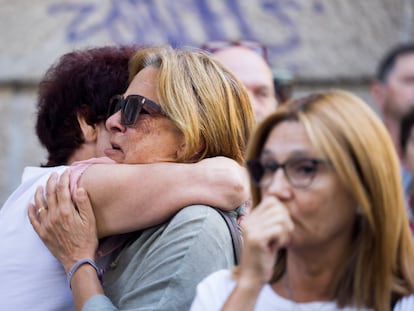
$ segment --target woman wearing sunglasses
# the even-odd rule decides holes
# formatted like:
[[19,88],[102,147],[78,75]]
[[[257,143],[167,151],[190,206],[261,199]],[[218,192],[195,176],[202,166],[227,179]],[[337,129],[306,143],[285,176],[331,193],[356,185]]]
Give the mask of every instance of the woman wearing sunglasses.
[[[185,205],[202,203],[221,208],[234,209],[248,198],[249,193],[244,170],[235,161],[222,157],[211,158],[195,163],[162,163],[141,165],[113,164],[90,166],[97,159],[70,165],[77,161],[104,156],[105,149],[112,149],[109,132],[105,127],[110,99],[113,95],[124,92],[128,86],[128,62],[137,50],[137,46],[105,46],[72,51],[64,55],[50,67],[39,85],[37,107],[36,133],[47,152],[47,161],[43,167],[29,167],[25,169],[21,184],[0,209],[0,309],[4,310],[61,311],[74,309],[70,288],[68,287],[66,274],[60,263],[47,249],[32,228],[27,215],[27,205],[32,201],[37,187],[45,184],[52,171],[60,174],[71,165],[71,178],[75,183],[82,171],[86,171],[82,184],[94,202],[94,210],[99,237],[103,237],[156,225],[171,217]],[[99,250],[101,256],[128,241],[132,234],[102,239]],[[33,212],[42,218],[48,211],[43,205]],[[135,107],[141,107],[141,102],[128,101]],[[81,234],[81,231],[73,231],[66,234]],[[69,181],[67,172],[62,179]],[[107,158],[105,162],[116,162]],[[144,108],[151,110],[144,102]],[[52,190],[48,188],[47,193],[52,194]],[[128,114],[130,109],[128,104],[126,110]]]
[[[99,263],[105,270],[102,287],[99,279],[101,272],[95,263],[97,242],[93,216],[89,211],[88,202],[82,194],[78,205],[79,213],[73,211],[67,187],[68,176],[64,175],[62,181],[50,180],[47,191],[48,209],[42,210],[38,218],[32,208],[30,216],[36,231],[51,251],[61,262],[68,274],[68,282],[71,287],[76,309],[89,310],[121,309],[138,310],[188,310],[195,293],[195,287],[205,276],[219,269],[231,267],[234,263],[234,255],[230,233],[224,220],[217,211],[205,205],[184,206],[172,219],[165,218],[163,223],[135,233],[119,250],[103,258]],[[168,47],[156,47],[140,50],[130,61],[130,84],[124,95],[112,98],[106,126],[111,135],[111,147],[105,152],[108,157],[120,163],[143,163],[166,162],[195,163],[210,157],[225,156],[242,164],[249,135],[254,125],[254,115],[246,92],[242,85],[230,72],[203,52],[184,50],[174,50]],[[105,179],[118,177],[101,170],[98,165],[88,167],[77,184],[87,189],[93,183],[102,180],[102,188],[96,187],[88,191],[92,205],[99,204],[111,199],[104,186]],[[154,196],[165,196],[155,185],[147,190]],[[37,192],[36,209],[45,207],[41,193]],[[141,212],[145,214],[157,212],[158,206],[150,210]],[[193,191],[187,187],[183,192]],[[76,232],[79,234],[64,234],[68,232]],[[133,191],[133,184],[127,185]],[[130,198],[124,197],[126,203]]]
[[403,199],[398,160],[390,138],[381,121],[365,103],[349,93],[341,91],[331,91],[295,100],[280,109],[261,124],[251,140],[247,162],[252,182],[253,208],[243,227],[244,245],[240,266],[231,273],[227,270],[216,272],[200,283],[191,310],[236,310],[241,311],[286,310],[345,310],[349,311],[366,310],[384,311],[393,310],[414,310],[414,249]]

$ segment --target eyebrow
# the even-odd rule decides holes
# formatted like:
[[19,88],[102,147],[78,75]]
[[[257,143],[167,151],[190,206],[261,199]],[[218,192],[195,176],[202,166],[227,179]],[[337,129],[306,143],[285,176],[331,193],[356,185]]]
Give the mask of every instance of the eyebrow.
[[[308,150],[295,150],[291,152],[290,152],[286,158],[287,159],[297,158],[306,157],[317,157],[321,155],[315,154],[315,153]],[[276,158],[276,154],[274,154],[271,150],[267,149],[263,149],[261,155],[264,156],[268,156],[274,158]]]

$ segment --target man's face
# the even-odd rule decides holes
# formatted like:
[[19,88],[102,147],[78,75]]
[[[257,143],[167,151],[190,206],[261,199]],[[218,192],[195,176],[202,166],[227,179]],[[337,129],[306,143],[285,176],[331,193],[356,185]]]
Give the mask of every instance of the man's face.
[[387,114],[396,119],[400,120],[403,115],[414,105],[414,53],[403,55],[398,57],[393,69],[390,73],[384,87],[385,93],[384,114]]
[[257,119],[259,121],[263,119],[276,110],[278,104],[275,95],[272,72],[262,57],[255,52],[242,47],[230,47],[214,53],[214,58],[223,64],[227,68],[245,85]]

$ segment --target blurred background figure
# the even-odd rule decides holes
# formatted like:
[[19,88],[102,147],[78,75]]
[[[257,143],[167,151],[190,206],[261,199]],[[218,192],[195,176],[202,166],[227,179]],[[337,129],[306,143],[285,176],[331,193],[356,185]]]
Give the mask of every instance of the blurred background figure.
[[244,84],[247,89],[256,117],[257,121],[260,121],[276,110],[278,103],[275,91],[272,71],[267,60],[267,50],[265,46],[255,41],[211,41],[201,46],[201,48],[213,54],[213,56],[235,74],[238,79]]
[[287,70],[282,70],[278,69],[273,72],[273,80],[276,97],[278,99],[279,105],[280,105],[291,99],[293,95],[293,90],[294,78],[292,74],[292,73]]
[[[386,53],[378,66],[376,76],[371,87],[371,94],[383,119],[384,124],[388,130],[400,160],[402,156],[402,149],[400,143],[400,131],[401,121],[403,117],[414,105],[414,43],[403,43],[395,46]],[[401,173],[406,202],[408,201],[410,184],[412,183],[412,175],[401,161]]]
[[414,106],[414,43],[408,43],[396,46],[386,53],[378,66],[375,79],[372,84],[371,89],[371,94],[377,106],[379,111],[382,115],[383,121],[389,132],[393,141],[395,147],[399,156],[401,156],[401,148],[399,140],[400,123],[403,116],[410,108]]
[[[403,117],[401,122],[399,142],[401,147],[401,160],[404,166],[412,176],[414,173],[414,107],[412,107]],[[414,184],[412,180],[408,185],[406,193],[409,217],[410,221],[410,227],[414,236]]]

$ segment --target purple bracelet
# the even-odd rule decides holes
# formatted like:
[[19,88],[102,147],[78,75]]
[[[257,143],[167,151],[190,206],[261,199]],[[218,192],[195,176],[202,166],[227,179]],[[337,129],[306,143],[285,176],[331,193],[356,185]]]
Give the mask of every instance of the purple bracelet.
[[97,273],[99,280],[102,281],[102,277],[103,273],[102,271],[92,259],[86,258],[85,259],[81,259],[76,262],[71,268],[67,275],[68,284],[71,289],[71,281],[74,274],[79,268],[81,266],[84,264],[89,264],[93,267],[94,267]]

